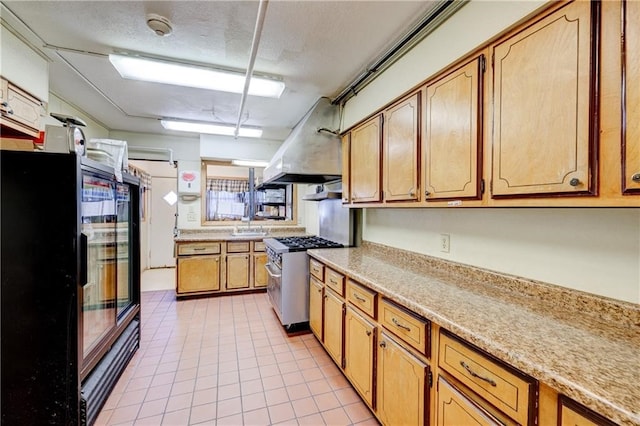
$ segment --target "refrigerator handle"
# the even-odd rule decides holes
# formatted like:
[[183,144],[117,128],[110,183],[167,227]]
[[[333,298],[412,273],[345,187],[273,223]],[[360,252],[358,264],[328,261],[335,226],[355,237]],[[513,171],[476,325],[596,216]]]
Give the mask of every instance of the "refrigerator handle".
[[86,234],[80,232],[80,282],[81,286],[85,286],[87,284],[88,278],[88,238]]

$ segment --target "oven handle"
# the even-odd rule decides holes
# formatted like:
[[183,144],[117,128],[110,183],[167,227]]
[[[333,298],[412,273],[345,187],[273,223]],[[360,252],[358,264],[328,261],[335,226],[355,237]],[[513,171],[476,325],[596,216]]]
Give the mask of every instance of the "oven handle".
[[275,266],[271,263],[267,263],[266,265],[265,263],[265,269],[266,269],[268,274],[273,278],[280,279],[282,275],[280,274],[274,274],[271,270],[271,266]]

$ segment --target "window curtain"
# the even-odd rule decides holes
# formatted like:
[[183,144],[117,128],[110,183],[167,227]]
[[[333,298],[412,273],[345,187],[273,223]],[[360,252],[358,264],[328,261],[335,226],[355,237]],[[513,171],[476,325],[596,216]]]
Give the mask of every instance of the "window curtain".
[[231,220],[238,220],[248,215],[249,191],[249,182],[246,180],[222,179],[207,179],[206,192],[206,200],[207,204],[206,221]]

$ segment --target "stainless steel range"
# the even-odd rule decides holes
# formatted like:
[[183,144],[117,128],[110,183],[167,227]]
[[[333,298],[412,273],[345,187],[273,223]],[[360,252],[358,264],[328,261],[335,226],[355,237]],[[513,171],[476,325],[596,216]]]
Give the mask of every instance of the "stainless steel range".
[[267,294],[276,314],[287,331],[293,331],[307,328],[309,319],[309,264],[306,250],[317,248],[338,248],[357,244],[359,239],[356,233],[358,228],[356,222],[359,218],[359,210],[343,208],[340,200],[322,200],[319,205],[320,227],[320,236],[307,236],[276,238],[266,238],[264,241],[268,258],[268,262],[266,266],[268,277]]

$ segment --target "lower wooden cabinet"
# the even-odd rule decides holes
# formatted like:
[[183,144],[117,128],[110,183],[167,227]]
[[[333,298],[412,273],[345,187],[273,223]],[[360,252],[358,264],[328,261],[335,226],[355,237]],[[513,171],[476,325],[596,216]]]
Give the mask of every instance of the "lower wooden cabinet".
[[267,261],[267,257],[266,253],[257,253],[252,255],[253,257],[253,288],[265,288],[267,285],[267,273],[265,267]]
[[462,392],[456,388],[445,379],[439,376],[437,387],[437,404],[436,423],[438,426],[459,425],[498,426],[508,424],[516,424],[512,422],[504,422],[496,418],[483,409]]
[[559,413],[558,426],[615,426],[615,424],[598,414],[565,396],[561,395],[558,400],[559,406]]
[[397,425],[425,425],[428,421],[427,411],[428,403],[428,396],[427,389],[428,383],[429,367],[425,362],[413,355],[397,343],[384,332],[380,332],[378,340],[377,361],[377,415],[386,426]]
[[345,322],[344,372],[353,385],[370,407],[374,407],[374,376],[376,328],[371,322],[367,320],[349,305],[346,309]]
[[318,340],[323,341],[323,284],[316,280],[316,279],[312,277],[310,278],[309,307],[309,325],[311,330],[318,339]]
[[522,425],[533,424],[534,420],[536,385],[535,380],[498,361],[494,361],[479,350],[446,333],[440,332],[438,363],[439,367],[444,370],[483,399],[512,419]]
[[177,296],[186,297],[190,295],[219,294],[257,290],[264,290],[267,285],[267,276],[265,266],[267,262],[267,255],[262,241],[237,240],[229,241],[220,240],[214,241],[177,241],[175,251],[177,258]]
[[329,354],[340,367],[343,367],[343,342],[344,314],[345,302],[331,290],[325,287],[324,300],[324,316],[323,339],[325,348]]
[[216,291],[220,290],[220,255],[204,255],[202,256],[192,256],[178,257],[177,266],[177,291],[178,295],[197,292]]
[[242,289],[249,288],[249,254],[228,254],[226,257],[226,289]]

